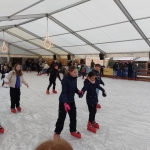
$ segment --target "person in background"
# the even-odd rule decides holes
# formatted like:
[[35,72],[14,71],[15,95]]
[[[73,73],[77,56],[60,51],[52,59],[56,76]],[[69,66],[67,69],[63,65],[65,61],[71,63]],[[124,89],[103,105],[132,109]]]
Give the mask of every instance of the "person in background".
[[86,75],[86,68],[85,64],[82,64],[81,67],[80,71],[82,75],[82,78],[83,80]]
[[132,78],[132,73],[133,69],[132,66],[133,68],[132,62],[129,62],[128,65],[128,80],[131,80]]
[[101,76],[103,76],[103,74],[105,66],[101,66],[100,73]]
[[92,59],[91,63],[90,67],[92,68],[90,69],[94,69],[95,64]]
[[4,86],[4,82],[5,74],[10,72],[9,71],[9,70],[7,66],[3,66],[3,68],[1,72],[2,76],[1,75],[1,80],[3,80],[2,85],[3,86]]
[[[100,73],[101,65],[99,64],[95,64],[95,69],[92,70],[96,76],[96,82],[98,85],[102,84],[104,86],[105,85],[101,78]],[[99,89],[96,89],[97,97],[99,97]],[[97,108],[101,108],[101,105],[97,103]]]
[[26,67],[26,68],[27,74],[29,70],[30,72],[30,63],[28,58],[25,63]]
[[133,63],[132,69],[133,69],[134,76],[134,80],[137,80],[137,77],[138,67],[136,63]]
[[117,72],[118,66],[118,62],[115,62],[113,66],[113,78],[116,78],[117,80]]
[[123,63],[124,62],[120,63],[121,77],[123,79],[125,79],[125,64]]
[[28,87],[28,85],[26,81],[24,80],[23,75],[23,74],[20,68],[20,64],[16,64],[14,67],[14,70],[9,72],[9,73],[5,79],[5,83],[10,85],[10,89],[11,105],[11,111],[12,113],[16,113],[16,108],[17,110],[17,111],[21,112],[22,108],[21,110],[20,103],[20,97],[21,93],[20,92],[20,88],[22,85],[22,83]]
[[35,150],[73,150],[72,146],[66,141],[62,139],[57,139],[59,140],[52,140],[54,141],[50,140],[46,141],[40,144]]
[[37,72],[38,72],[37,76],[40,76],[41,74],[40,62],[38,61],[37,60],[36,69],[37,67]]

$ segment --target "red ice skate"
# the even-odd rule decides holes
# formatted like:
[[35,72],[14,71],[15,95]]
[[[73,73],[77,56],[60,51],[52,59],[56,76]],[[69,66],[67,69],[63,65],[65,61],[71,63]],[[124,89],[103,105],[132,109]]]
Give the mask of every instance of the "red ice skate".
[[55,94],[57,94],[57,91],[55,90],[51,91]]
[[16,109],[11,109],[12,114],[13,113],[16,113]]
[[0,124],[0,133],[4,133],[4,129]]
[[96,133],[96,129],[92,123],[88,122],[87,126],[87,130],[92,131],[90,132]]
[[60,138],[60,135],[55,133],[54,134],[54,138],[53,136],[54,140],[56,140]]
[[93,123],[94,128],[95,128],[99,129],[100,127],[100,125],[98,123],[94,122]]
[[100,109],[101,107],[100,103],[99,105],[98,103],[96,107]]
[[22,108],[21,110],[21,107],[17,107],[17,111],[21,112]]
[[46,94],[50,94],[50,93],[47,89]]
[[81,136],[80,132],[76,132],[78,131],[74,132],[70,132],[71,135],[77,138],[81,138]]

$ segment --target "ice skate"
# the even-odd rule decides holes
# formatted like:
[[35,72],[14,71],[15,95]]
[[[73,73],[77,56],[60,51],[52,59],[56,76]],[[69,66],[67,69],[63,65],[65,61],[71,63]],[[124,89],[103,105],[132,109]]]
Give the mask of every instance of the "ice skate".
[[11,109],[12,114],[13,113],[16,113],[16,109]]
[[74,132],[70,132],[71,135],[77,138],[81,138],[81,136],[80,132],[76,132],[78,131]]
[[0,133],[4,133],[4,129],[0,124]]
[[54,140],[56,140],[60,138],[60,135],[55,133],[54,134],[54,138],[53,136]]
[[101,107],[100,103],[99,105],[98,103],[96,107],[100,109]]
[[50,94],[51,93],[47,90],[46,89],[46,94]]
[[22,108],[21,110],[21,107],[17,107],[17,109],[16,107],[17,111],[21,112]]
[[53,93],[56,94],[57,94],[57,91],[56,90],[52,90]]
[[95,128],[99,129],[100,127],[100,125],[98,123],[94,122],[93,123],[94,128]]
[[87,126],[87,130],[92,131],[90,132],[96,133],[96,128],[94,128],[93,124],[89,122],[88,122]]

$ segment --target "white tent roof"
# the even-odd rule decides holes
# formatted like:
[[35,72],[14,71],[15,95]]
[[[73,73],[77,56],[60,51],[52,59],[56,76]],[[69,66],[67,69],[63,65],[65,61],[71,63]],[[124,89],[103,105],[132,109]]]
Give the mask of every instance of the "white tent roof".
[[[59,55],[76,54],[74,55],[85,54],[99,54],[100,52],[107,53],[113,53],[144,52],[150,52],[150,34],[149,30],[150,24],[150,8],[149,10],[150,0],[131,0],[133,1],[127,0],[62,0],[64,1],[56,0],[0,0],[0,41],[3,41],[3,35],[2,30],[4,30],[4,36],[7,43],[23,50],[26,50],[37,55],[51,55],[55,54]],[[42,40],[44,39],[47,29],[47,16],[49,24],[48,27],[51,41],[55,44],[53,48],[49,50],[45,50],[42,46]]]
[[149,61],[149,57],[142,57],[135,60],[136,61],[140,62],[141,61],[142,62],[147,61],[145,62]]

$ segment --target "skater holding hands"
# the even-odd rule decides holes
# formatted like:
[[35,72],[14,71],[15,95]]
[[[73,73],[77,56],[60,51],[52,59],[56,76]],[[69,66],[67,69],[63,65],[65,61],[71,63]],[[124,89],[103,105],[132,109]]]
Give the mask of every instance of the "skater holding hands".
[[70,134],[75,137],[80,138],[81,138],[81,136],[80,132],[77,132],[76,127],[77,122],[76,117],[76,109],[75,98],[74,100],[75,93],[79,95],[80,92],[77,87],[77,72],[78,72],[75,66],[71,66],[70,68],[69,66],[68,72],[67,72],[62,80],[61,85],[62,83],[62,91],[59,98],[59,112],[58,119],[56,123],[56,127],[54,132],[54,139],[55,139],[59,138],[59,134],[60,136],[62,130],[63,130],[65,118],[66,118],[66,114],[68,113],[70,118]]
[[24,80],[23,75],[23,74],[20,68],[20,64],[15,64],[14,68],[15,69],[10,72],[9,73],[5,79],[5,83],[10,85],[10,89],[11,105],[11,111],[12,113],[16,113],[16,108],[17,110],[17,111],[21,112],[20,101],[20,97],[21,93],[20,92],[20,88],[22,85],[22,83],[28,87],[28,85],[26,81]]
[[98,98],[96,91],[96,89],[98,89],[102,91],[102,96],[105,97],[106,97],[106,93],[104,89],[98,84],[97,85],[96,79],[96,75],[92,71],[88,73],[88,75],[87,79],[85,79],[84,83],[84,87],[82,89],[80,94],[79,95],[80,98],[83,97],[83,93],[84,95],[85,91],[87,91],[86,98],[87,103],[89,112],[89,118],[87,126],[87,130],[91,131],[92,132],[96,133],[96,129],[99,129],[100,127],[98,123],[96,123],[95,118],[97,108]]

